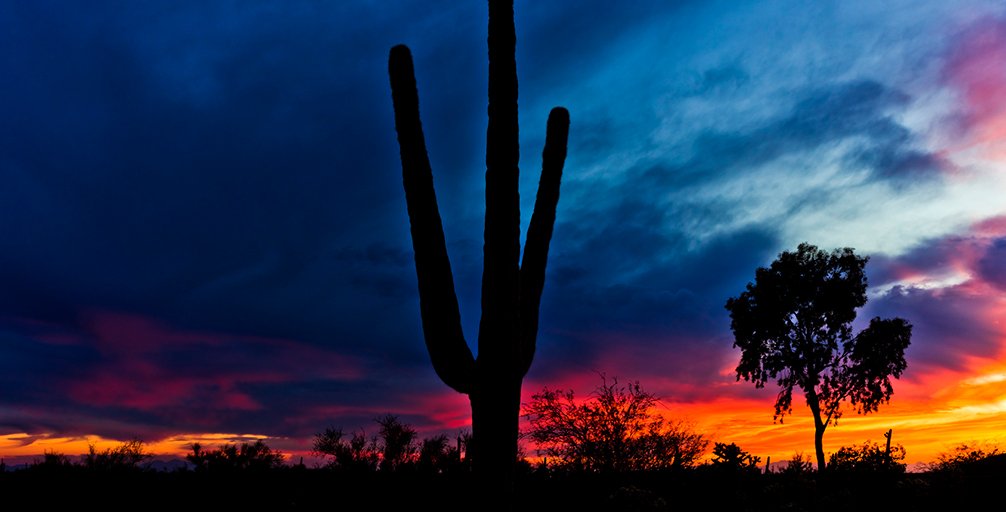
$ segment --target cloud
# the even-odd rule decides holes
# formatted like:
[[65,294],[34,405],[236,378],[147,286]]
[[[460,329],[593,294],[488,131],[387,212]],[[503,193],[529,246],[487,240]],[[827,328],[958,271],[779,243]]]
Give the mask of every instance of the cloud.
[[986,252],[977,263],[977,269],[981,278],[1001,291],[1006,291],[1006,237],[994,239]]
[[1000,305],[1003,239],[993,227],[997,223],[985,221],[973,226],[964,233],[931,240],[919,245],[912,251],[899,257],[882,256],[873,258],[868,267],[872,285],[883,291],[870,300],[861,318],[898,316],[906,319],[914,325],[912,346],[909,352],[909,359],[930,369],[936,368],[967,372],[977,360],[992,361],[1000,355],[1004,332],[997,323],[1003,311]]
[[[39,421],[56,434],[96,434],[115,438],[130,428],[137,430],[131,434],[146,437],[201,428],[207,431],[259,428],[266,433],[283,435],[283,415],[252,420],[266,411],[281,410],[294,418],[312,404],[280,397],[274,388],[297,393],[298,388],[312,382],[335,389],[365,380],[367,365],[353,358],[295,341],[171,329],[149,318],[97,311],[82,319],[74,333],[61,326],[50,326],[51,337],[37,324],[32,338],[4,332],[2,348],[5,354],[15,354],[17,358],[4,357],[5,404],[15,408],[11,411],[0,410],[0,424],[8,425]],[[25,416],[11,413],[22,408],[32,411]]]
[[966,285],[937,291],[923,289],[898,287],[882,297],[873,299],[868,311],[870,315],[886,317],[898,316],[906,319],[913,324],[913,340],[908,353],[909,367],[918,370],[918,365],[924,365],[923,371],[939,368],[966,372],[974,358],[982,358],[990,360],[998,355],[1001,343],[1001,332],[983,311],[987,308],[988,297],[972,293]]
[[965,26],[948,50],[944,61],[943,78],[951,86],[958,90],[963,100],[962,111],[959,116],[962,128],[968,132],[969,138],[965,145],[976,147],[987,154],[1000,158],[1006,155],[1006,149],[1001,142],[1006,129],[1006,73],[998,63],[1006,59],[1006,17],[1000,16],[981,17]]
[[847,172],[865,168],[876,177],[914,179],[934,177],[940,168],[938,157],[924,152],[910,131],[896,121],[893,115],[907,106],[909,99],[904,93],[876,81],[866,79],[829,85],[802,92],[796,101],[779,115],[746,129],[734,131],[709,130],[697,133],[691,144],[690,158],[680,163],[671,165],[659,164],[647,170],[643,177],[647,190],[677,190],[706,186],[796,155],[808,156],[834,148],[840,150]]

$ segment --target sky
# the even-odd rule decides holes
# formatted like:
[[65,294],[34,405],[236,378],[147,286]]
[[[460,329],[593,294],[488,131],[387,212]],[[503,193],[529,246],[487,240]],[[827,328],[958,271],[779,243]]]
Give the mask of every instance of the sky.
[[[393,412],[427,436],[470,426],[468,399],[438,382],[423,346],[416,283],[387,73],[388,50],[405,42],[414,55],[424,126],[467,339],[474,340],[479,318],[487,80],[485,2],[401,1],[287,1],[67,2],[0,2],[0,456],[23,461],[49,450],[73,454],[128,439],[142,439],[157,453],[183,453],[189,443],[261,439],[294,456],[309,451],[311,436],[330,426],[375,430],[374,417]],[[547,385],[588,395],[603,375],[636,381],[661,398],[661,413],[687,422],[709,437],[778,461],[813,449],[813,423],[801,401],[783,423],[772,422],[775,389],[737,381],[726,300],[741,293],[756,269],[805,241],[826,249],[847,246],[868,257],[869,297],[856,325],[876,316],[905,318],[914,325],[907,366],[890,403],[866,417],[848,413],[825,434],[825,449],[882,439],[890,427],[912,462],[924,462],[964,441],[1003,442],[1006,438],[1006,176],[1006,7],[995,1],[639,1],[516,2],[517,56],[520,90],[522,227],[526,231],[536,187],[547,112],[557,104],[571,111],[569,147],[544,290],[537,355],[524,384],[524,399]]]

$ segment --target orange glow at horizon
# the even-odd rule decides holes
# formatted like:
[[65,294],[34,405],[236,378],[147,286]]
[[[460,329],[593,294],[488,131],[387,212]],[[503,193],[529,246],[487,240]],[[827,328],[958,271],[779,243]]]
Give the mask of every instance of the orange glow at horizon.
[[[858,445],[868,440],[880,444],[884,443],[883,432],[894,429],[893,442],[905,446],[909,465],[931,462],[939,455],[962,443],[1006,443],[1006,357],[995,362],[972,360],[968,370],[952,371],[941,369],[895,381],[895,392],[890,403],[881,406],[878,412],[860,416],[848,409],[836,425],[829,426],[824,435],[825,452],[830,454],[842,446]],[[738,398],[725,393],[723,397],[702,402],[686,403],[664,400],[661,413],[674,420],[684,420],[712,442],[736,443],[750,453],[775,462],[788,461],[797,451],[812,458],[814,453],[812,419],[798,392],[794,399],[793,414],[787,415],[781,424],[772,420],[774,390],[766,385],[766,393],[757,398]],[[101,450],[114,447],[123,441],[95,436],[63,437],[21,434],[0,435],[0,458],[31,460],[51,451],[71,456],[88,453],[89,445]],[[146,443],[145,450],[154,455],[184,457],[195,441],[211,448],[225,443],[250,442],[261,439],[271,444],[282,440],[263,435],[215,433],[188,433]],[[307,455],[307,450],[281,450],[291,457]],[[456,417],[442,427],[449,430],[458,428]],[[727,387],[749,388],[751,383],[738,382]],[[308,441],[283,439],[305,447]],[[536,390],[525,388],[525,401]],[[465,408],[463,402],[455,401],[455,407]],[[578,396],[588,395],[577,388]],[[533,449],[528,449],[528,456],[534,456]]]
[[[925,463],[963,443],[1006,443],[1006,380],[997,380],[995,384],[974,386],[965,378],[955,384],[939,386],[932,401],[899,399],[897,390],[890,404],[882,405],[878,412],[860,416],[848,409],[838,423],[828,427],[824,435],[824,447],[827,455],[840,447],[859,445],[867,441],[883,444],[885,431],[893,429],[893,443],[906,446],[908,464]],[[782,423],[772,422],[773,400],[725,399],[704,403],[670,405],[673,418],[690,418],[698,431],[706,435],[713,442],[736,443],[750,453],[778,462],[788,460],[797,452],[814,458],[814,428],[811,415],[799,396],[794,396],[793,414],[785,417]],[[969,387],[974,401],[964,400]],[[958,391],[965,391],[960,395],[954,395]]]

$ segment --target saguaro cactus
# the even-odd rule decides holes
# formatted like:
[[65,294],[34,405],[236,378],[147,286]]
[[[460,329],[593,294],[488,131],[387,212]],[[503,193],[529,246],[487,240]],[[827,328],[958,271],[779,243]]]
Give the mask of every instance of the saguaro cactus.
[[511,485],[516,454],[521,384],[535,353],[540,301],[565,156],[569,122],[568,111],[558,106],[551,111],[548,121],[540,182],[522,261],[520,262],[519,159],[514,17],[512,0],[489,0],[489,90],[486,171],[486,203],[481,304],[482,312],[478,336],[478,357],[474,358],[462,332],[459,310],[419,114],[417,90],[410,50],[402,44],[390,50],[389,71],[419,288],[420,306],[425,342],[437,375],[450,387],[469,396],[473,415],[472,464],[480,479],[506,496]]

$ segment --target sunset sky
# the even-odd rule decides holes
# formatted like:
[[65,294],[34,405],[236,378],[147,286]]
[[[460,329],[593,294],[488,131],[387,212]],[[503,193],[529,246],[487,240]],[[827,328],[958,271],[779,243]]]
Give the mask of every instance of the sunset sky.
[[[122,440],[141,438],[158,454],[184,453],[189,443],[260,439],[289,454],[305,453],[312,435],[329,426],[376,431],[374,417],[395,412],[426,436],[470,425],[469,402],[436,379],[422,341],[417,292],[387,75],[387,50],[405,42],[414,54],[423,120],[467,338],[473,341],[479,321],[487,80],[485,1],[285,1],[70,2],[0,2],[0,458],[22,462],[49,450],[75,454]],[[523,227],[530,219],[548,110],[560,104],[571,112],[570,143],[542,305],[538,353],[524,386],[525,399],[544,386],[571,388],[586,397],[604,374],[635,381],[662,398],[662,414],[687,421],[715,441],[735,442],[752,453],[778,461],[813,450],[813,425],[803,401],[781,425],[772,421],[775,390],[737,381],[726,300],[739,294],[757,269],[805,240],[826,249],[848,246],[869,257],[869,300],[856,325],[876,316],[905,318],[915,326],[906,369],[889,404],[867,417],[848,413],[825,434],[825,449],[880,440],[890,427],[913,463],[926,461],[964,441],[1006,442],[1006,246],[1006,8],[1001,1],[612,1],[516,2],[516,20],[521,123]]]

